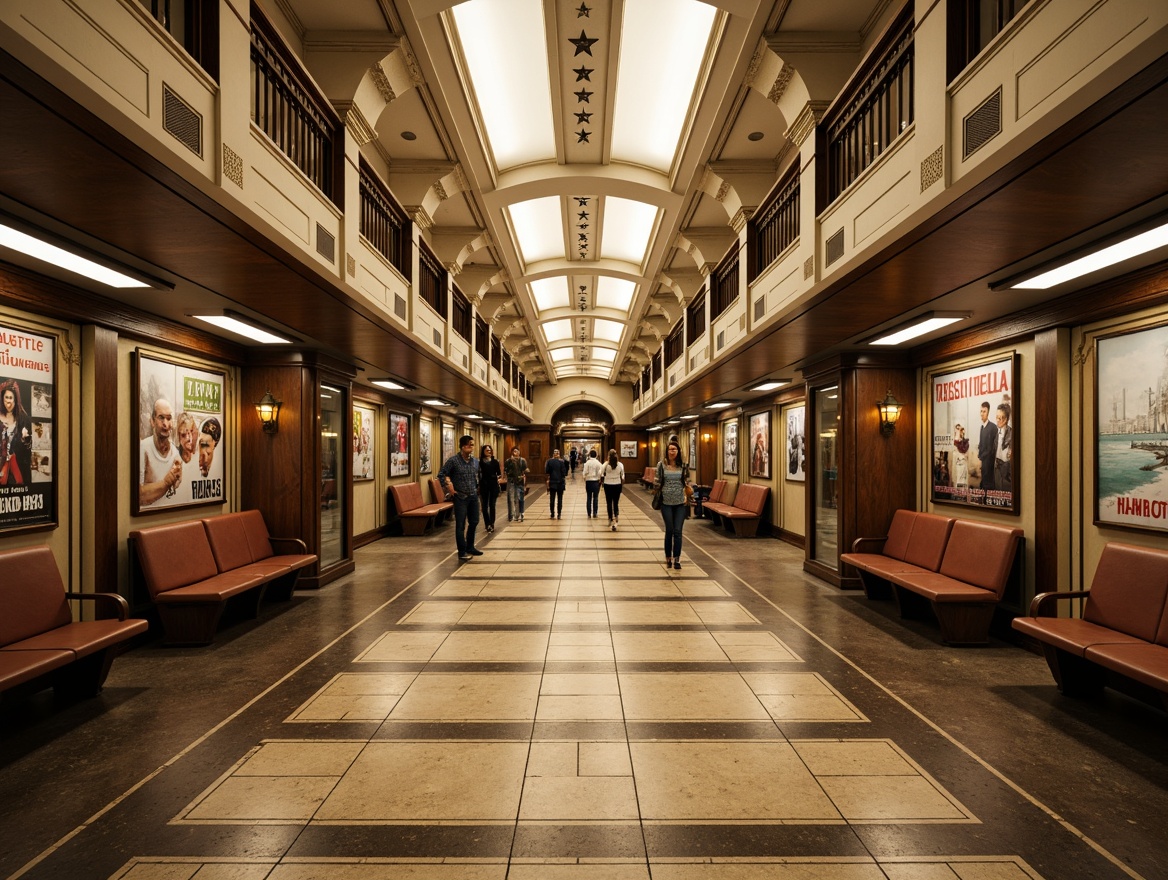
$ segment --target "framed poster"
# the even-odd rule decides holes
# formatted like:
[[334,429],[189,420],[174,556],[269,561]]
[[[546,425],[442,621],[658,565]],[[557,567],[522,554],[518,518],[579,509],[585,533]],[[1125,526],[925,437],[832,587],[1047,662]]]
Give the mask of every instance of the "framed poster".
[[374,424],[375,410],[355,403],[353,407],[353,460],[352,475],[354,482],[374,479]]
[[452,424],[441,423],[441,451],[443,464],[455,454],[454,428]]
[[957,371],[930,375],[932,434],[931,500],[935,502],[989,507],[1018,514],[1017,474],[1013,464],[1018,441],[1015,426],[1017,355],[1011,354]]
[[[32,333],[10,325],[0,325],[0,350],[5,353],[3,371],[0,375],[0,532],[57,525],[56,445],[55,338]],[[20,572],[10,573],[18,579]]]
[[1168,532],[1168,419],[1163,396],[1168,385],[1168,324],[1096,339],[1095,416],[1095,524]]
[[788,456],[786,479],[790,481],[805,482],[805,476],[804,466],[805,460],[805,405],[800,405],[787,408],[787,450]]
[[138,351],[133,353],[133,398],[135,402],[134,423],[131,444],[133,459],[130,473],[134,482],[131,494],[131,513],[138,515],[179,507],[224,503],[226,499],[225,463],[228,422],[225,418],[223,393],[226,374],[158,358]]
[[770,452],[771,443],[770,436],[770,411],[766,411],[749,416],[750,463],[749,473],[751,477],[769,479],[771,475]]
[[432,473],[431,454],[432,432],[432,424],[429,419],[421,418],[420,423],[419,450],[419,474]]
[[723,422],[722,437],[723,473],[733,475],[738,474],[738,422],[736,419]]
[[623,459],[633,459],[637,458],[637,441],[622,440],[620,443],[620,457]]
[[389,418],[390,450],[390,477],[403,476],[410,474],[409,447],[409,415],[390,413]]
[[696,474],[697,462],[697,427],[687,429],[688,448],[685,460],[691,471]]

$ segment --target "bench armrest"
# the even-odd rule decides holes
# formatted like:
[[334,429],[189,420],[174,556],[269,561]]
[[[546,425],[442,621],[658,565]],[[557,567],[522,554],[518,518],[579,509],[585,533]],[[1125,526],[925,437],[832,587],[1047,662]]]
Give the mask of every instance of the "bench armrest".
[[308,552],[305,542],[299,538],[277,537],[269,537],[270,543],[275,544],[291,543],[299,547],[301,554],[307,554]]
[[1028,614],[1031,617],[1055,616],[1051,613],[1043,614],[1048,606],[1055,606],[1059,600],[1077,598],[1088,598],[1090,593],[1089,589],[1076,591],[1056,591],[1037,594],[1031,601]]
[[887,539],[886,535],[881,537],[860,537],[855,539],[852,544],[851,549],[852,553],[860,552],[860,548],[866,544],[878,544],[883,545]]
[[116,612],[118,620],[123,621],[127,619],[129,614],[129,607],[125,598],[116,593],[102,592],[83,593],[79,592],[66,592],[65,597],[70,600],[89,600],[99,604],[113,605]]

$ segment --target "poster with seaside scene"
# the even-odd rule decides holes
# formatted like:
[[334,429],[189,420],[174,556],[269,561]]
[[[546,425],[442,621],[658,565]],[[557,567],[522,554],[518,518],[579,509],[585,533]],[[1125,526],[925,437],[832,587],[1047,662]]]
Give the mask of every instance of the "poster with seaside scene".
[[935,502],[980,506],[1018,513],[1015,459],[1017,446],[1015,409],[1017,405],[1016,358],[1012,352],[1009,356],[956,371],[931,375],[932,457],[931,499]]
[[[0,531],[56,524],[56,500],[54,428],[55,339],[6,325],[0,325]],[[10,572],[8,576],[19,579],[20,572]]]
[[1096,453],[1096,523],[1168,532],[1168,325],[1096,340]]

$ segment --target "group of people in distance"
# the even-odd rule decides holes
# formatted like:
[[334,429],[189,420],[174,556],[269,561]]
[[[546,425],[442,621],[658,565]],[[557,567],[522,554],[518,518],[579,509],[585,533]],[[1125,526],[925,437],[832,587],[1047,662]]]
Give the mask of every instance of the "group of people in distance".
[[[496,504],[501,487],[507,487],[508,522],[524,521],[524,497],[529,466],[516,446],[501,466],[490,445],[484,445],[478,458],[474,458],[474,438],[464,434],[458,441],[459,452],[445,461],[438,474],[439,483],[454,503],[456,544],[459,560],[465,561],[484,553],[475,546],[475,534],[481,516],[487,532],[494,532]],[[660,508],[665,528],[664,541],[666,568],[681,569],[682,530],[692,492],[688,465],[683,461],[678,438],[670,437],[663,459],[658,464],[653,490],[660,498]],[[619,525],[619,505],[625,474],[624,466],[614,449],[609,451],[607,463],[600,463],[595,450],[590,451],[583,465],[587,518],[598,518],[600,489],[603,485],[610,530],[616,532]],[[569,473],[574,475],[573,461],[564,459],[558,448],[545,463],[550,519],[559,519],[562,515],[563,494]]]

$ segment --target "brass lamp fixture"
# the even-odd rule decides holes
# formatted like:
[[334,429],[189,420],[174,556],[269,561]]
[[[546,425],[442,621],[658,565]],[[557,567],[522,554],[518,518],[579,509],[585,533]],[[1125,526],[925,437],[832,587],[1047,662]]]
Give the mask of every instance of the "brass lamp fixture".
[[255,405],[257,414],[259,418],[264,432],[274,434],[278,433],[278,419],[282,402],[274,398],[269,390]]
[[876,403],[879,414],[881,435],[890,436],[894,431],[901,412],[902,406],[889,390],[884,400]]

